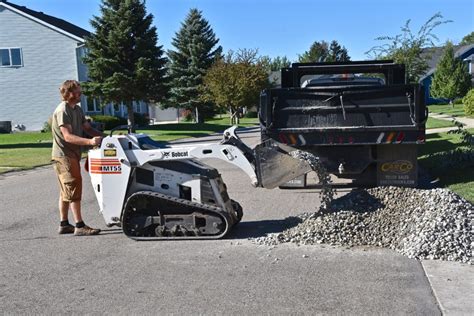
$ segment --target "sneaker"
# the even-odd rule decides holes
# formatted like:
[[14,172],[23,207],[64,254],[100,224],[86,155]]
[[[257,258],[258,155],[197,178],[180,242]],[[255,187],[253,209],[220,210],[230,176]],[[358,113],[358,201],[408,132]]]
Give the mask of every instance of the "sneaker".
[[86,225],[86,226],[79,228],[76,227],[74,231],[74,235],[77,236],[86,236],[95,235],[99,234],[101,230],[92,228]]
[[58,233],[61,234],[71,234],[75,232],[75,227],[72,225],[68,224],[67,226],[59,226]]

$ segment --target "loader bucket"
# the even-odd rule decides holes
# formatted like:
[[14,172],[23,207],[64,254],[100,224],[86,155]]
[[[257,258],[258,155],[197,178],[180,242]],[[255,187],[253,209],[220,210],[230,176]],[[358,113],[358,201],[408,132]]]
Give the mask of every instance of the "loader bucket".
[[272,189],[276,187],[311,171],[312,169],[309,164],[299,159],[293,157],[288,154],[296,149],[291,147],[290,147],[270,139],[254,147],[255,161],[255,167],[260,186],[265,188]]

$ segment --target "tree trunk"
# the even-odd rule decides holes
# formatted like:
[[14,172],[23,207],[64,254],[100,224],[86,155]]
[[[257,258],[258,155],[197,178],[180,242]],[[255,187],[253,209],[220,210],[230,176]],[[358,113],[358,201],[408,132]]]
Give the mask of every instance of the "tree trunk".
[[134,113],[133,108],[133,101],[127,101],[126,103],[128,115],[128,120],[127,118],[128,125],[128,129],[129,133],[135,133],[136,129],[135,131]]
[[204,123],[204,119],[202,115],[199,114],[199,112],[198,107],[195,107],[195,119],[196,123]]
[[454,103],[452,99],[450,99],[449,101],[449,105],[450,104],[453,109],[454,107]]
[[230,125],[233,125],[233,112],[232,107],[229,107],[229,111],[230,115],[229,119],[230,121],[229,120]]

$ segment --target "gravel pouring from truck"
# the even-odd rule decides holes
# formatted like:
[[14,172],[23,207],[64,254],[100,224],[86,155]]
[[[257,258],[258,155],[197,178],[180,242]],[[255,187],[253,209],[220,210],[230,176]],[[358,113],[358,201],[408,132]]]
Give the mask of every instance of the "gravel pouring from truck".
[[[281,87],[264,90],[261,95],[259,113],[262,140],[271,139],[318,156],[328,171],[338,177],[352,180],[353,185],[390,185],[416,187],[418,182],[417,145],[425,142],[425,123],[428,115],[424,100],[423,90],[419,84],[407,84],[405,80],[405,66],[391,61],[358,61],[352,62],[318,63],[295,63],[289,68],[281,69]],[[306,175],[297,179],[287,186],[305,187],[306,183]]]

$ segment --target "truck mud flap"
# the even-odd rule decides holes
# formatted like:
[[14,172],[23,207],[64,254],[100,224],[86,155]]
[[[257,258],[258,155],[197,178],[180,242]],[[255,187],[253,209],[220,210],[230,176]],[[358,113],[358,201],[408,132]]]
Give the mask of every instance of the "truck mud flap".
[[396,146],[382,145],[377,146],[377,186],[391,186],[412,187],[416,187],[418,183],[417,147],[417,145],[411,144],[401,144]]

